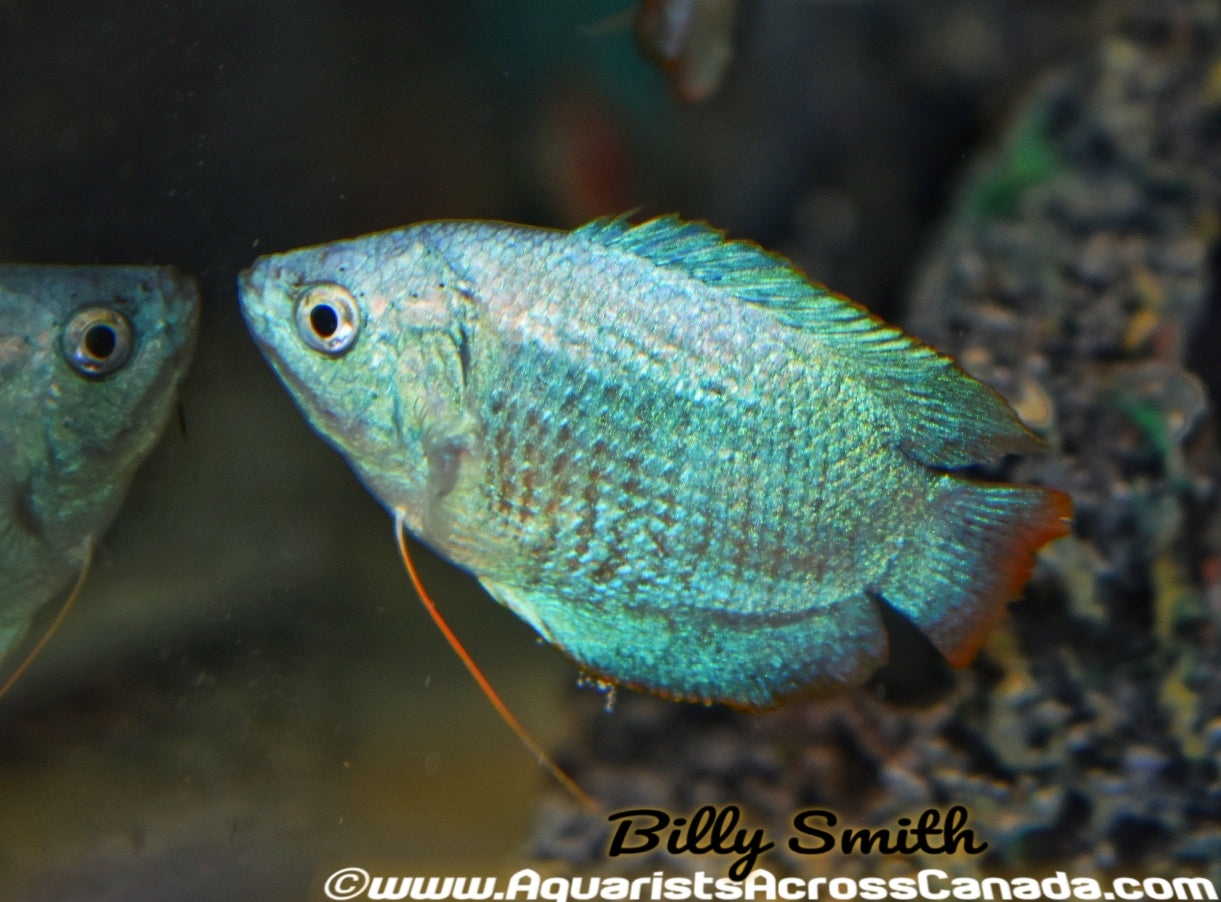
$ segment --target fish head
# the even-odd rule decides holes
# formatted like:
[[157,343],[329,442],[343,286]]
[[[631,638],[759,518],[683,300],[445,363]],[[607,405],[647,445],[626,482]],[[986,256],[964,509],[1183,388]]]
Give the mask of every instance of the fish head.
[[0,403],[17,428],[4,430],[5,475],[19,514],[16,521],[49,546],[70,545],[103,529],[114,515],[137,468],[153,447],[171,412],[195,343],[200,305],[197,283],[168,266],[56,266],[4,265],[0,267],[0,304],[7,332],[0,344]]
[[242,310],[254,339],[315,430],[344,456],[386,507],[407,512],[409,525],[421,535],[427,510],[453,487],[455,470],[470,429],[464,398],[466,359],[462,281],[429,241],[428,227],[416,226],[260,258],[238,278]]

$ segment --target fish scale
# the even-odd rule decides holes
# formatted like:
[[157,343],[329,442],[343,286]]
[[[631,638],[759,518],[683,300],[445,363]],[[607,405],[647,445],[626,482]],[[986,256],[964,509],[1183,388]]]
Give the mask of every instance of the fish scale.
[[[617,391],[592,390],[586,385],[583,397],[594,399],[588,407],[571,411],[577,422],[598,424],[590,435],[569,436],[566,443],[590,449],[579,461],[580,470],[572,465],[549,494],[554,499],[568,497],[567,483],[581,486],[573,495],[576,500],[574,534],[579,544],[573,547],[564,546],[562,530],[553,527],[546,531],[551,539],[525,556],[546,555],[549,571],[566,573],[572,551],[597,594],[622,590],[625,583],[657,578],[651,571],[631,580],[627,577],[640,558],[633,552],[646,541],[656,547],[655,536],[667,536],[674,552],[682,550],[681,535],[658,525],[664,517],[676,525],[683,513],[670,480],[646,474],[632,459],[642,456],[638,449],[642,436],[641,398]],[[534,397],[559,381],[549,377],[545,361],[531,361],[519,367],[515,389],[524,397]],[[544,455],[559,443],[552,435],[535,432],[525,434],[522,444]],[[521,406],[505,406],[500,428],[505,432],[513,430],[512,418],[521,416]],[[651,426],[671,434],[680,430],[682,425],[653,419]],[[684,557],[671,561],[670,571],[684,573],[688,562]],[[590,555],[589,543],[599,536],[595,555]],[[603,427],[623,422],[623,429]],[[701,506],[711,499],[700,497]],[[627,573],[616,576],[620,567]]]
[[[524,574],[537,554],[549,556],[546,572],[557,575],[555,580],[533,582],[518,578],[515,588],[526,593],[562,594],[574,603],[612,605],[620,597],[631,599],[625,607],[648,613],[687,606],[691,591],[700,591],[704,609],[734,611],[744,593],[770,596],[771,609],[805,612],[810,608],[808,585],[823,570],[811,561],[805,549],[820,546],[811,530],[790,544],[778,545],[760,533],[763,524],[779,524],[776,508],[795,490],[771,491],[757,480],[779,479],[778,469],[765,469],[744,478],[741,460],[748,456],[766,457],[774,447],[771,418],[759,412],[749,428],[743,421],[703,425],[702,433],[721,431],[731,442],[703,448],[697,443],[685,447],[686,456],[669,457],[676,470],[701,478],[682,493],[687,507],[704,512],[706,528],[698,555],[680,530],[671,536],[678,552],[663,561],[666,572],[681,574],[686,592],[676,592],[648,571],[635,580],[618,571],[640,565],[638,538],[655,522],[649,517],[632,517],[620,465],[626,452],[614,446],[623,424],[640,423],[636,411],[652,397],[646,393],[590,388],[588,375],[580,395],[587,405],[574,414],[589,434],[573,437],[574,445],[589,448],[583,493],[584,536],[599,537],[594,555],[576,553],[577,570],[571,564],[573,549],[562,542],[544,550],[532,547],[521,563]],[[505,368],[497,376],[524,398],[545,398],[549,387],[560,382],[555,355],[535,355],[528,343],[501,357]],[[677,448],[680,436],[693,426],[687,407],[660,404],[662,414],[650,421],[655,446]],[[883,535],[868,543],[850,538],[847,545],[868,548],[876,558],[882,556]],[[818,479],[796,485],[794,497],[815,508],[817,499],[801,497],[805,489],[818,489]],[[784,443],[785,449],[812,445],[808,434],[799,442]],[[778,558],[790,566],[763,567],[764,558]],[[535,445],[537,436],[522,436],[516,444]],[[670,508],[681,521],[686,513],[677,502]],[[508,406],[502,414],[511,417],[522,406]],[[641,364],[639,356],[626,354],[627,362]]]
[[[571,233],[486,222],[437,222],[262,258],[241,277],[242,305],[252,334],[315,428],[347,457],[370,489],[424,541],[476,575],[489,592],[597,677],[686,699],[761,708],[803,691],[830,692],[858,684],[886,658],[888,644],[879,605],[889,604],[919,627],[954,664],[967,662],[1028,576],[1036,549],[1067,530],[1068,498],[1047,488],[978,484],[954,470],[1039,446],[1001,398],[932,350],[809,280],[785,260],[703,225],[665,217],[634,226],[621,219],[600,219]],[[321,303],[348,325],[340,348],[318,333],[307,314]],[[405,405],[421,412],[419,422],[386,420]]]

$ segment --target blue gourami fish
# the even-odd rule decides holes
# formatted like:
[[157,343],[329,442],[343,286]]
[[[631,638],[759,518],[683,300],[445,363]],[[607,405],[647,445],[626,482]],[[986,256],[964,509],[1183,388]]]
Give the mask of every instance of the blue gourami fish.
[[152,448],[167,419],[193,346],[199,309],[197,285],[168,267],[0,265],[0,656],[22,637],[34,612],[64,590],[85,564],[87,544],[104,531],[116,514],[137,467]]
[[1067,531],[1068,497],[1051,489],[985,484],[955,473],[959,468],[1040,446],[1000,396],[936,352],[806,278],[789,261],[699,223],[664,217],[633,226],[622,218],[598,219],[571,233],[482,221],[433,222],[261,258],[239,280],[243,310],[255,339],[316,430],[344,454],[372,492],[430,546],[476,575],[489,592],[597,677],[679,698],[761,708],[803,691],[829,693],[862,682],[887,657],[887,636],[878,609],[883,600],[906,616],[956,665],[968,661],[1029,575],[1037,548]]

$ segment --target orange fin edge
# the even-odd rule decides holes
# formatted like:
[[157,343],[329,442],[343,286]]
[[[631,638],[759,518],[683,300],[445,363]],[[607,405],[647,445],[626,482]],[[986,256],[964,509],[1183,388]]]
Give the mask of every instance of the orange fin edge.
[[955,668],[964,668],[972,662],[993,630],[1004,620],[1008,612],[1008,603],[1018,595],[1029,580],[1034,568],[1037,552],[1048,543],[1070,534],[1073,505],[1070,496],[1059,490],[1040,486],[1047,499],[1047,516],[1042,527],[1031,529],[1028,535],[999,566],[1003,573],[1000,585],[1000,602],[994,605],[991,616],[986,618],[954,650],[941,649],[945,658]]

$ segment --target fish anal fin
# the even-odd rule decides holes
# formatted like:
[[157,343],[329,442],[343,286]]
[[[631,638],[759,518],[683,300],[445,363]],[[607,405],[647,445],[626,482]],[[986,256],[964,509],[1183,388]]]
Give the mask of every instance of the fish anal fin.
[[862,684],[887,658],[887,637],[876,604],[865,593],[820,600],[815,587],[794,585],[788,588],[809,605],[804,611],[768,609],[769,598],[739,599],[741,610],[705,606],[637,603],[629,607],[587,603],[536,590],[528,591],[483,579],[483,585],[497,599],[530,623],[544,639],[561,649],[585,672],[606,683],[642,690],[674,700],[707,704],[718,703],[746,711],[766,710],[797,697],[831,695]]

